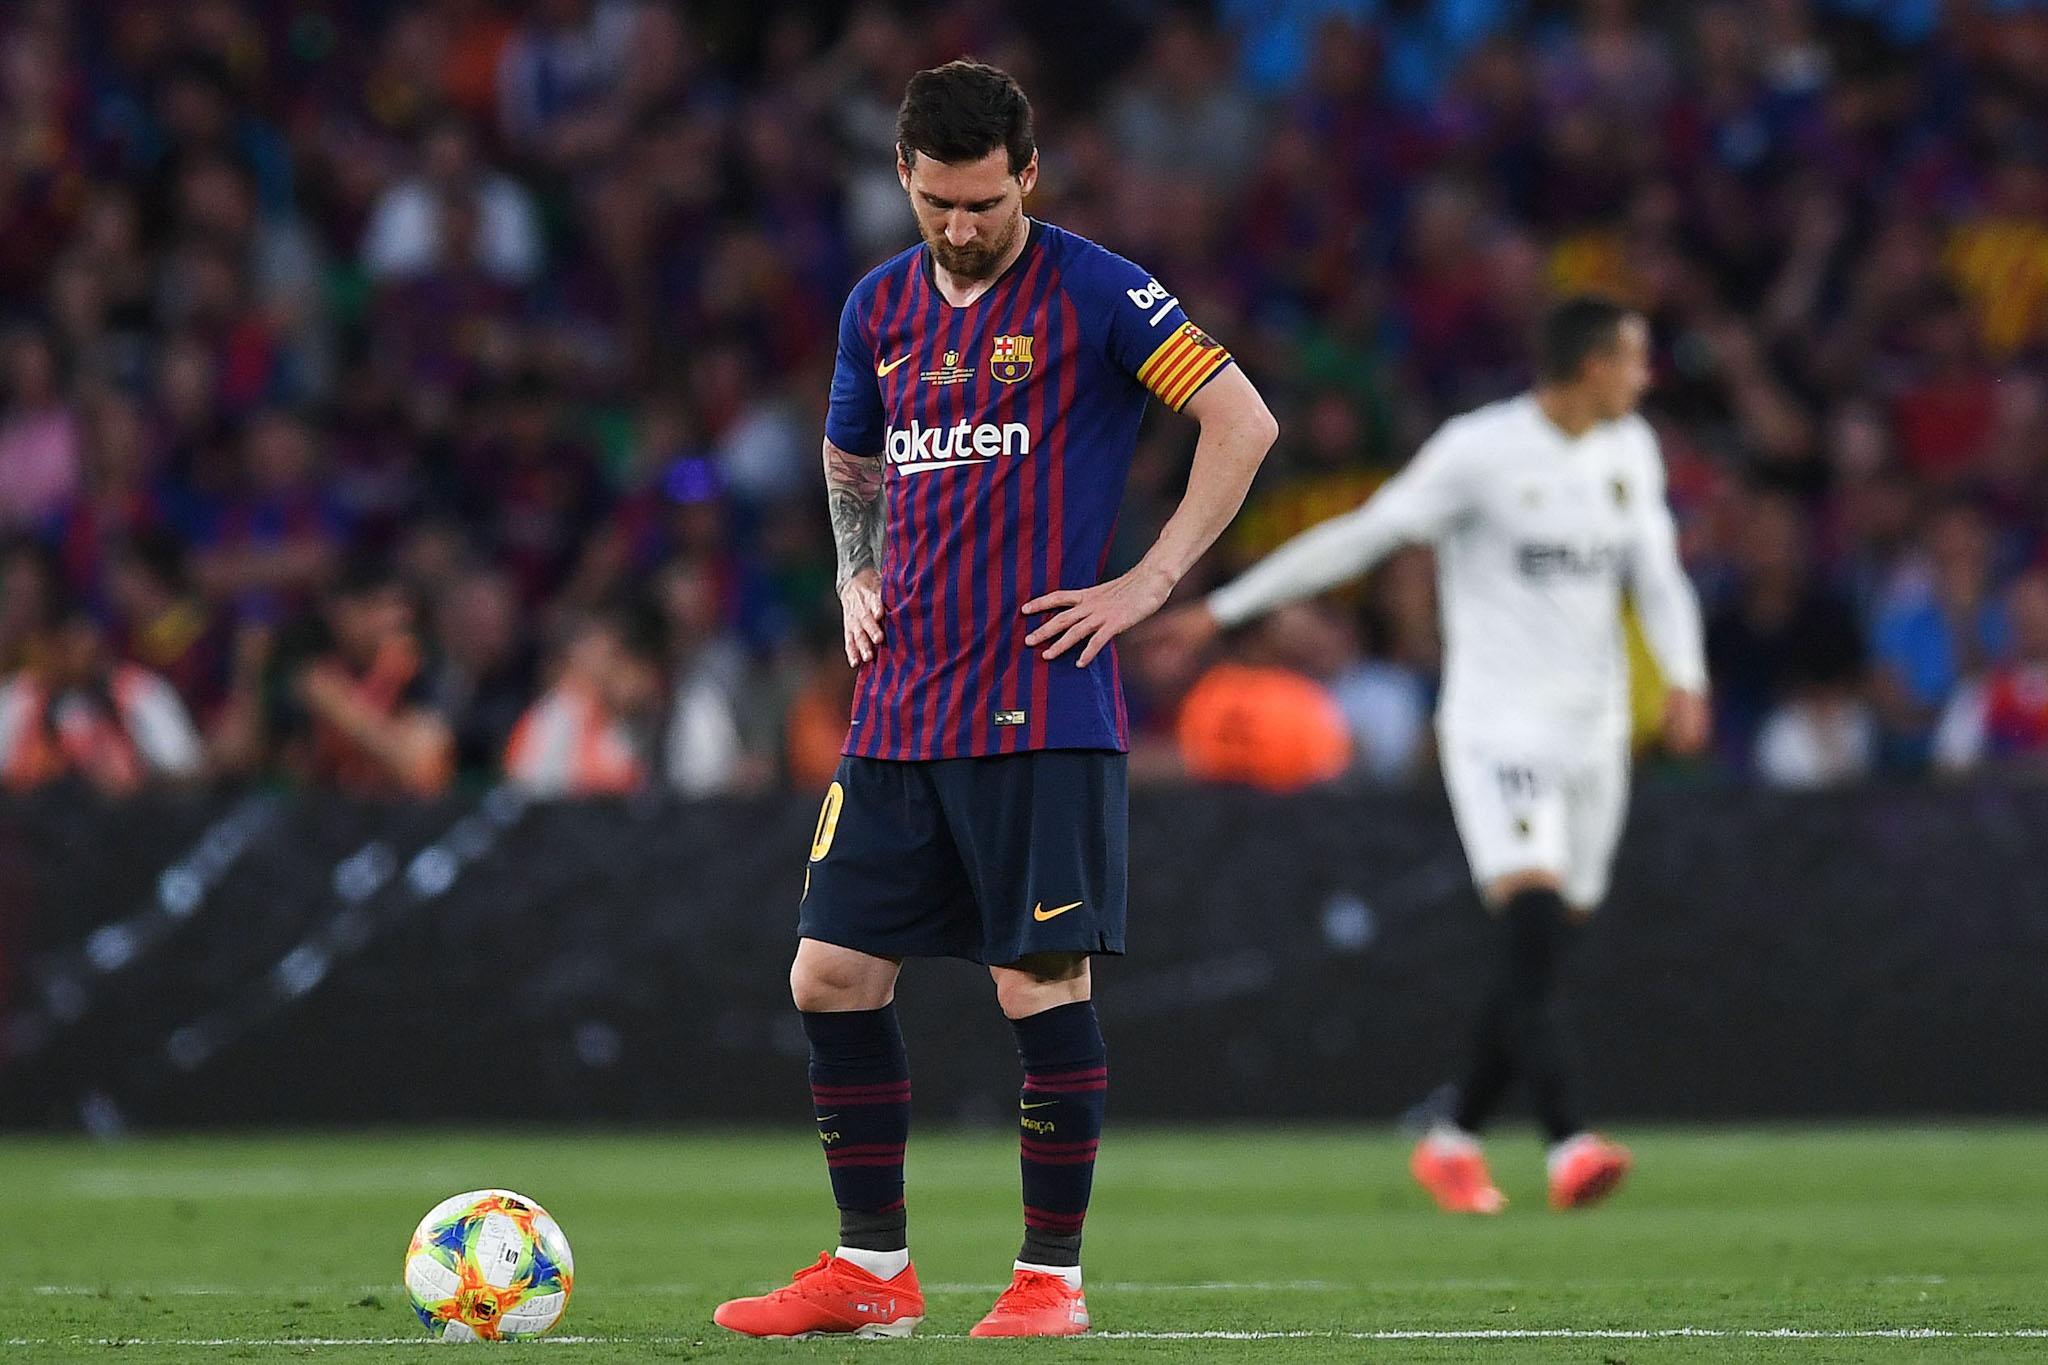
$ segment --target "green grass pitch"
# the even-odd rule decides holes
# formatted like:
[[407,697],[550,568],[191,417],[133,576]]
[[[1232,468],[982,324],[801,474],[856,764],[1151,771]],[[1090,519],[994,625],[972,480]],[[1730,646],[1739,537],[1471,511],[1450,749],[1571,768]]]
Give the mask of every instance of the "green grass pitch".
[[[1004,1133],[914,1134],[909,1170],[913,1247],[929,1296],[927,1323],[913,1342],[753,1343],[730,1338],[707,1320],[721,1297],[768,1288],[833,1240],[823,1167],[805,1132],[643,1134],[431,1132],[145,1139],[104,1147],[71,1140],[0,1139],[0,1357],[39,1360],[422,1360],[430,1350],[508,1351],[548,1362],[675,1360],[909,1362],[1000,1359],[1305,1361],[1993,1360],[2048,1357],[2048,1129],[1999,1124],[1940,1128],[1702,1129],[1625,1132],[1639,1155],[1635,1181],[1604,1208],[1561,1216],[1543,1207],[1539,1146],[1523,1133],[1493,1143],[1496,1173],[1514,1203],[1496,1220],[1455,1220],[1433,1213],[1405,1178],[1406,1142],[1383,1130],[1111,1130],[1087,1240],[1095,1337],[1060,1343],[984,1343],[962,1339],[1007,1275],[1017,1236],[1014,1144]],[[441,1196],[494,1183],[532,1194],[560,1218],[577,1252],[577,1285],[559,1340],[532,1346],[444,1348],[420,1333],[397,1279],[411,1226]]]

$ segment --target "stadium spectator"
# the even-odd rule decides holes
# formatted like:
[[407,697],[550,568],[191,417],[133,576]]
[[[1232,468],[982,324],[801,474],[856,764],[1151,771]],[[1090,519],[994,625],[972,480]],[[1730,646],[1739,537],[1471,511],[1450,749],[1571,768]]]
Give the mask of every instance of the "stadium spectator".
[[1989,763],[2038,773],[2048,756],[2048,571],[2036,569],[2020,576],[2009,589],[2006,597],[2013,638],[2012,660],[1991,668],[1960,687],[1942,716],[1934,741],[1934,760],[1943,771],[1959,774]]
[[495,772],[513,732],[536,689],[537,674],[514,583],[500,568],[482,564],[464,567],[451,579],[442,579],[432,600],[435,650],[427,672],[427,698],[432,709],[445,718],[452,733],[457,771],[466,778],[484,779]]
[[656,581],[657,602],[668,634],[669,697],[660,772],[668,788],[686,795],[701,796],[758,786],[768,776],[766,765],[750,748],[742,729],[743,696],[748,683],[746,652],[726,622],[714,580],[704,564],[681,559],[662,570]]
[[1753,492],[1742,501],[1736,548],[1736,575],[1731,598],[1709,614],[1706,634],[1716,742],[1726,758],[1740,769],[1759,759],[1759,738],[1775,715],[1781,730],[1772,743],[1785,746],[1793,741],[1783,729],[1797,717],[1816,718],[1817,699],[1809,698],[1787,711],[1797,692],[1816,687],[1849,689],[1851,703],[1864,661],[1860,634],[1850,605],[1816,580],[1807,543],[1806,519],[1800,503],[1788,493]]
[[363,264],[373,277],[436,275],[457,262],[473,262],[492,278],[510,286],[528,283],[541,268],[543,248],[537,214],[530,194],[513,179],[484,165],[474,130],[461,118],[441,117],[429,125],[419,140],[417,172],[387,189],[374,207],[362,248]]
[[658,685],[653,664],[634,648],[632,625],[618,613],[596,612],[576,623],[564,648],[554,685],[520,718],[503,759],[507,779],[530,795],[547,798],[627,795],[643,788],[648,780],[647,736]]
[[81,480],[81,423],[66,393],[58,359],[50,338],[40,330],[22,327],[0,339],[0,379],[5,385],[5,408],[0,410],[0,535],[40,527],[73,493]]
[[195,574],[209,595],[232,604],[238,617],[276,622],[304,611],[318,588],[327,581],[346,545],[348,530],[320,478],[317,435],[307,422],[286,410],[272,409],[253,418],[241,443],[242,469],[236,488],[224,497],[208,500],[198,508]]
[[[1518,5],[1502,0],[1334,0],[1092,8],[1029,11],[970,1],[735,9],[698,32],[693,8],[657,0],[441,0],[363,7],[334,44],[281,0],[209,0],[203,7],[0,5],[0,538],[32,538],[97,610],[122,656],[166,670],[200,714],[220,771],[254,778],[288,764],[273,715],[337,563],[390,554],[436,604],[471,571],[510,575],[525,624],[552,631],[622,592],[652,597],[661,565],[684,558],[713,585],[726,657],[707,715],[731,714],[754,782],[791,697],[833,694],[791,638],[830,593],[831,562],[811,464],[838,303],[861,270],[913,240],[891,146],[903,78],[968,46],[1032,71],[1049,158],[1033,207],[1158,268],[1160,284],[1213,324],[1270,396],[1284,436],[1231,541],[1195,574],[1194,592],[1328,506],[1364,496],[1446,412],[1521,388],[1521,336],[1552,291],[1601,286],[1642,305],[1655,322],[1658,424],[1688,561],[1718,608],[1725,765],[1848,772],[1866,697],[1880,720],[1879,771],[1913,771],[1958,680],[1997,665],[2006,582],[2040,555],[2047,515],[2048,141],[2024,6],[1875,5],[1857,0]],[[1429,689],[1429,647],[1385,618],[1386,585],[1374,587],[1359,652],[1330,676],[1368,773],[1400,772]],[[531,666],[496,672],[476,715],[456,706],[477,666],[435,652],[426,676],[457,727],[466,772],[496,765]],[[1182,481],[1188,449],[1157,422],[1143,431],[1118,545],[1145,544]],[[0,669],[20,669],[55,580],[11,550],[0,583]],[[1162,744],[1189,679],[1133,646],[1128,681],[1140,747]],[[1807,659],[1847,604],[1866,661]],[[1798,532],[1797,568],[1749,565],[1788,518]],[[164,587],[163,533],[177,537],[196,594]],[[206,619],[198,654],[162,654],[194,609]],[[1747,525],[1748,487],[1791,502]]]
[[565,578],[586,536],[594,529],[603,494],[595,453],[572,427],[567,399],[541,374],[529,370],[487,402],[458,440],[452,473],[452,508],[477,534],[482,547],[512,572],[528,605],[544,602]]
[[136,665],[111,659],[99,622],[81,602],[59,610],[36,644],[33,663],[0,683],[0,785],[19,792],[75,775],[111,797],[131,795],[151,782],[188,780],[200,775],[204,756],[199,738],[176,692],[160,677]]
[[628,76],[649,10],[632,0],[527,0],[525,18],[504,48],[497,75],[499,132],[509,145],[560,170],[571,169],[579,158],[603,150],[616,100],[626,93]]
[[1993,591],[1990,539],[1982,515],[1968,502],[1951,502],[1936,512],[1925,530],[1923,560],[1906,571],[1881,606],[1874,631],[1877,658],[1876,699],[1888,736],[1912,766],[1924,763],[1933,724],[1963,679],[2006,657],[2010,633],[2006,610]]
[[1137,69],[1108,113],[1118,146],[1135,168],[1167,181],[1190,180],[1227,186],[1245,177],[1258,159],[1263,121],[1256,106],[1225,78],[1214,35],[1189,11],[1170,11],[1154,30]]
[[1349,725],[1359,765],[1366,776],[1381,784],[1398,785],[1415,779],[1425,768],[1434,743],[1430,722],[1441,659],[1434,562],[1427,550],[1409,547],[1390,558],[1374,578],[1362,619],[1369,650],[1355,654],[1338,668],[1329,686]]
[[1823,676],[1803,681],[1793,694],[1767,717],[1758,734],[1754,758],[1755,771],[1764,782],[1777,787],[1808,790],[1843,785],[1868,777],[1877,762],[1879,737],[1874,713],[1855,691],[1855,679]]
[[141,536],[168,530],[166,510],[155,489],[145,419],[139,406],[126,395],[105,390],[92,396],[85,407],[83,479],[73,495],[43,522],[43,539],[54,548],[67,587],[97,605],[105,603],[110,556],[121,546]]
[[422,647],[414,631],[413,606],[405,587],[388,572],[369,565],[352,568],[326,595],[324,615],[329,647],[289,670],[291,707],[282,744],[288,766],[307,779],[372,796],[433,795],[447,788],[453,772],[454,742],[445,720],[428,706]]
[[24,540],[9,544],[0,543],[0,676],[7,676],[25,667],[30,662],[36,640],[47,625],[58,595],[58,571],[51,555],[36,542]]
[[112,551],[107,578],[107,602],[120,654],[167,679],[190,713],[204,725],[213,724],[227,700],[233,644],[224,615],[193,588],[181,543],[167,531],[153,530],[123,541]]

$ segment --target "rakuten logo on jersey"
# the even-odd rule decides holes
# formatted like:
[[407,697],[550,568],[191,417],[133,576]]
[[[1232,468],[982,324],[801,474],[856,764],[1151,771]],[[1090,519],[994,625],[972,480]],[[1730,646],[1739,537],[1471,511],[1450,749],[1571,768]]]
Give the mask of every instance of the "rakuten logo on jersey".
[[926,427],[914,420],[909,430],[890,428],[886,433],[885,456],[904,475],[985,462],[997,457],[1029,454],[1031,447],[1031,434],[1025,423],[959,423],[949,427]]

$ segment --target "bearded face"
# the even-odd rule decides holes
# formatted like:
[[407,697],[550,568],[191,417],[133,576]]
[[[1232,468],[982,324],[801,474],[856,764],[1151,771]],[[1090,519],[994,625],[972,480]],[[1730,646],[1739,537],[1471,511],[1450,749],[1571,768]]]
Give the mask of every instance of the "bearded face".
[[993,277],[1025,231],[1023,201],[1038,177],[1035,158],[1016,175],[1009,174],[1006,150],[997,148],[975,162],[947,163],[922,155],[898,162],[899,177],[908,194],[921,235],[939,266],[958,279],[978,281]]

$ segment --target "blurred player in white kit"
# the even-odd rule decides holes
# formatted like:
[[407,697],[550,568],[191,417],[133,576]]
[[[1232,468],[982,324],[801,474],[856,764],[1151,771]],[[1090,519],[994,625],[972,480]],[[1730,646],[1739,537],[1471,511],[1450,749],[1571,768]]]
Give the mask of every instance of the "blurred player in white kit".
[[1674,752],[1696,752],[1708,737],[1707,685],[1699,608],[1677,555],[1657,439],[1635,409],[1650,380],[1648,325],[1642,316],[1606,298],[1579,296],[1555,305],[1541,325],[1536,388],[1448,421],[1401,472],[1356,510],[1306,530],[1205,600],[1168,616],[1160,627],[1192,643],[1363,574],[1400,545],[1431,544],[1436,554],[1446,656],[1437,724],[1443,774],[1473,877],[1500,926],[1501,952],[1470,1062],[1449,1109],[1415,1148],[1411,1170],[1445,1211],[1491,1213],[1503,1207],[1477,1137],[1515,1078],[1523,1080],[1549,1140],[1549,1199],[1559,1209],[1593,1204],[1618,1186],[1632,1163],[1627,1149],[1588,1130],[1580,1117],[1552,1006],[1561,953],[1605,895],[1628,800],[1630,723],[1622,594],[1628,592],[1669,689],[1664,712],[1665,741]]

